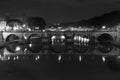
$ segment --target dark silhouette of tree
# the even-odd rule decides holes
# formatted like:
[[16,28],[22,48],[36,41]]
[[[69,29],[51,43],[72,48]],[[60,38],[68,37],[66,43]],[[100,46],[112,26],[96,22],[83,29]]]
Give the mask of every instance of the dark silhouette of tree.
[[112,12],[104,14],[100,16],[95,17],[87,20],[87,23],[92,23],[90,24],[98,26],[103,25],[107,25],[111,27],[118,24],[119,22],[120,24],[120,11],[112,11]]
[[7,25],[11,27],[14,27],[15,24],[20,25],[24,24],[23,23],[21,20],[17,19],[8,19],[7,21]]
[[112,11],[112,12],[104,14],[100,16],[96,16],[87,20],[83,20],[74,22],[66,23],[61,23],[61,25],[65,25],[70,26],[68,25],[81,26],[96,26],[97,28],[101,28],[101,26],[105,25],[110,27],[114,27],[116,25],[120,23],[120,11]]
[[44,29],[46,25],[46,23],[44,19],[40,17],[28,17],[27,20],[28,26],[33,29],[36,27],[39,27],[39,29]]

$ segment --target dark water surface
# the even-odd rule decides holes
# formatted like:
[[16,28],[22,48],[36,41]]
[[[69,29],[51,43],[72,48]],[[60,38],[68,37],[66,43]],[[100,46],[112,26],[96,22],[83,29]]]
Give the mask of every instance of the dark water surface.
[[40,60],[24,60],[6,61],[1,61],[0,64],[0,80],[120,80],[120,72],[115,72],[109,69],[104,62],[99,59],[99,57],[95,58],[96,59],[91,60],[87,58],[83,59],[83,61],[81,62],[77,59],[79,58],[75,58],[71,60],[70,60],[67,58],[61,58],[63,59],[59,62],[55,56],[53,57],[48,57],[47,59],[43,58],[40,58]]
[[20,62],[22,61],[15,62],[9,63],[11,62],[1,62],[0,65],[0,80],[120,80],[120,72],[114,72],[109,69],[104,63],[98,63],[94,62],[90,63],[81,63],[76,62],[76,63],[71,61],[57,62],[53,61],[55,62],[48,60],[44,61],[40,60],[42,61],[36,61],[38,62],[32,61],[24,61]]

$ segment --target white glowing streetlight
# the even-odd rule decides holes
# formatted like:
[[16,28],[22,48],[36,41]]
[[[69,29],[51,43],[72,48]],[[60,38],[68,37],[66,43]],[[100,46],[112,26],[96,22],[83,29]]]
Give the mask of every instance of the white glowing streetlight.
[[106,26],[102,26],[102,29],[106,29]]
[[65,36],[63,35],[62,34],[61,39],[65,39]]
[[20,51],[21,47],[20,49],[20,46],[17,46],[15,50],[16,51]]

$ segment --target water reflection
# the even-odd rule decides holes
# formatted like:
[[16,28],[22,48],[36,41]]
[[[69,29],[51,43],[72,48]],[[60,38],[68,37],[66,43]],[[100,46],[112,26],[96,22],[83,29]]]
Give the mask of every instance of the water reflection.
[[[54,55],[58,57],[58,61],[59,61],[63,58],[61,56],[67,55],[68,56],[71,58],[74,54],[75,55],[79,57],[77,59],[79,60],[80,59],[79,56],[90,55],[106,56],[110,56],[111,55],[115,56],[116,55],[120,55],[120,51],[119,47],[117,47],[112,44],[108,44],[102,45],[104,44],[100,45],[102,44],[91,45],[89,44],[85,45],[79,41],[79,38],[78,41],[74,42],[75,43],[72,45],[68,45],[68,46],[64,44],[64,46],[58,45],[59,46],[55,45],[44,45],[40,43],[40,40],[42,39],[38,38],[37,39],[37,40],[32,39],[34,40],[31,39],[35,37],[32,37],[30,38],[31,40],[29,44],[19,45],[21,44],[11,44],[8,46],[2,49],[1,50],[1,57],[0,55],[1,60],[18,60],[20,55],[20,57],[24,57],[23,60],[29,58],[29,55],[33,56],[34,60],[38,60],[39,59],[41,55],[45,55],[47,56]],[[77,44],[76,46],[75,44],[76,42]],[[67,47],[64,49],[62,48]],[[58,40],[59,42],[59,39]]]
[[[98,56],[93,57],[91,56],[90,57],[86,55],[117,55],[118,55],[120,51],[119,48],[115,47],[111,51],[106,54],[105,54],[98,49],[99,47],[99,45],[93,46],[95,45],[90,45],[88,49],[84,53],[78,52],[76,52],[72,45],[67,46],[67,47],[64,53],[62,52],[57,53],[52,50],[50,45],[43,45],[41,46],[43,47],[38,49],[39,52],[33,52],[28,48],[29,46],[29,44],[25,44],[23,45],[19,45],[19,47],[16,46],[16,50],[15,49],[11,49],[16,51],[14,52],[10,52],[7,48],[8,47],[2,48],[0,52],[1,54],[0,59],[4,61],[2,62],[6,64],[4,64],[2,64],[0,69],[4,71],[2,71],[2,76],[4,76],[4,78],[8,78],[12,80],[14,78],[18,80],[20,79],[31,80],[49,79],[59,79],[64,77],[70,80],[75,79],[82,79],[80,78],[86,79],[86,75],[89,78],[91,78],[91,76],[96,79],[95,76],[100,77],[98,78],[104,79],[105,77],[111,79],[111,74],[115,79],[116,77],[116,73],[114,77],[113,74],[105,65],[96,65],[101,63],[104,64],[101,62],[105,61],[105,58],[103,56],[102,58]],[[34,49],[38,48],[39,44],[38,46],[34,46],[34,48],[30,47],[33,49]],[[93,64],[95,65],[87,65],[92,62]],[[30,42],[34,45],[35,45],[34,41]],[[118,74],[117,74],[118,77],[120,75]],[[93,63],[98,63],[96,64]],[[16,43],[15,45],[17,45]],[[81,46],[80,44],[79,46]],[[59,49],[58,47],[57,49]],[[7,64],[5,63],[9,63]],[[82,62],[82,66],[81,64]],[[47,76],[49,77],[46,77]]]
[[98,48],[101,52],[106,53],[108,53],[113,50],[114,47],[112,43],[110,42],[114,42],[114,40],[112,36],[108,34],[105,33],[101,35],[96,39],[99,41],[99,48]]

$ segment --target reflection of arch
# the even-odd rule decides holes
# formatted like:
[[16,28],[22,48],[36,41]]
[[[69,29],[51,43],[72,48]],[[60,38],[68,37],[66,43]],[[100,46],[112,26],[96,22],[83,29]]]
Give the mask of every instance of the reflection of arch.
[[99,44],[103,44],[107,41],[113,41],[114,39],[112,36],[112,35],[105,33],[101,34],[100,36],[98,36],[97,40],[101,43]]
[[40,38],[40,35],[36,34],[31,34],[28,38],[28,42],[29,41],[32,39],[33,39],[34,36],[34,39],[37,38],[35,39]]
[[85,34],[78,34],[73,36],[75,37],[72,39],[74,39],[74,43],[73,47],[75,51],[76,52],[80,53],[84,53],[88,51],[89,50],[90,42],[90,36],[89,36]]
[[[12,42],[16,40],[19,40],[19,37],[18,36],[14,34],[10,34],[6,39],[6,42]],[[13,43],[15,44],[10,44],[6,47],[9,52],[15,53],[16,51],[15,50],[17,46],[17,44]]]
[[100,37],[99,35],[97,39],[99,43],[99,48],[98,48],[101,52],[106,53],[110,53],[108,52],[112,51],[113,47],[114,46],[110,43],[115,40],[114,39],[112,36],[112,35],[105,33],[101,34]]
[[58,34],[54,35],[50,37],[51,39],[51,49],[53,52],[60,53],[65,51],[66,47],[66,37],[63,35],[58,35],[60,34],[56,35]]
[[14,34],[11,34],[7,36],[6,41],[6,42],[10,42],[16,40],[20,39],[19,38],[18,36]]
[[28,48],[31,52],[36,53],[40,52],[40,51],[42,48],[42,42],[40,41],[42,41],[40,36],[37,34],[31,34],[28,38],[29,43],[29,47]]
[[74,48],[75,52],[82,53],[84,53],[88,51],[89,50],[89,46],[85,46],[75,45]]

